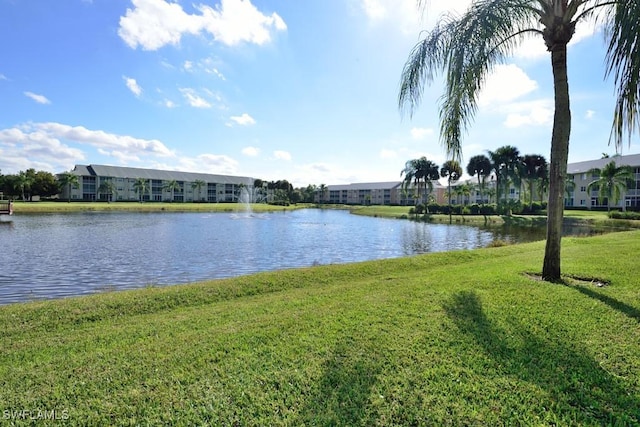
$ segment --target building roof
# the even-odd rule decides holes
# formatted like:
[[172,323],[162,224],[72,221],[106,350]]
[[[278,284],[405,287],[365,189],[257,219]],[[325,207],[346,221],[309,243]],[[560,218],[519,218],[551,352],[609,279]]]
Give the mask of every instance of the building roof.
[[[402,184],[402,181],[394,181],[390,182],[384,182],[362,183],[356,183],[341,185],[331,185],[327,186],[328,191],[347,191],[370,190],[388,190],[400,188]],[[434,180],[432,183],[434,188],[444,187],[438,182]]]
[[197,180],[214,183],[235,184],[244,184],[248,186],[253,185],[254,179],[250,177],[246,177],[221,175],[163,170],[138,168],[114,166],[102,165],[76,165],[73,172],[80,176],[94,176],[120,178],[142,178],[167,181],[172,180],[189,182],[193,182]]
[[385,182],[363,183],[356,183],[341,185],[331,185],[327,186],[329,191],[358,190],[379,190],[392,189],[398,187],[401,183],[397,181],[391,182]]
[[599,159],[568,164],[568,174],[575,174],[587,172],[592,169],[597,168],[601,169],[613,160],[617,166],[640,166],[640,154],[633,154],[635,155],[618,156],[614,156],[607,158],[603,158]]

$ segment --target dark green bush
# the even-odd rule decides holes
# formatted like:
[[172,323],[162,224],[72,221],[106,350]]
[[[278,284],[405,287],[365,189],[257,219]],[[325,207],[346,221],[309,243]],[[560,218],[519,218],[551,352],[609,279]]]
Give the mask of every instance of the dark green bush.
[[609,218],[616,219],[636,220],[640,220],[640,212],[632,212],[628,211],[624,212],[617,211],[613,211],[608,214]]

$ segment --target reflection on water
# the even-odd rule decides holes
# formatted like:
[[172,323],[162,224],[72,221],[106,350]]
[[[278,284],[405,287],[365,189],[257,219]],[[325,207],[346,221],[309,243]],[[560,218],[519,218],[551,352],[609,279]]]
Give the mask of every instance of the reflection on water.
[[262,271],[405,256],[430,252],[477,248],[485,246],[495,239],[517,242],[544,239],[544,229],[490,228],[437,224],[375,218],[352,215],[345,211],[321,210],[300,210],[296,211],[252,215],[221,213],[123,213],[93,212],[65,214],[16,215],[8,222],[0,222],[0,240],[4,249],[0,252],[0,304],[33,299],[62,297],[119,289],[192,282],[233,276]]

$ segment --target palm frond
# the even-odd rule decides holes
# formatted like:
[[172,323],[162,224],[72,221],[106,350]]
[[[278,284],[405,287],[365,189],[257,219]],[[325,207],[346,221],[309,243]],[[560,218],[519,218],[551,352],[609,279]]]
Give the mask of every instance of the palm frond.
[[607,76],[613,75],[617,93],[611,137],[617,149],[621,147],[625,134],[630,138],[635,131],[640,129],[640,123],[637,118],[640,104],[640,0],[626,0],[617,2],[612,9],[606,33],[608,40],[608,50],[606,59],[607,69]]
[[412,51],[402,73],[399,101],[400,109],[403,113],[408,105],[411,115],[420,102],[425,84],[432,82],[436,73],[443,72],[446,82],[446,88],[441,100],[440,123],[441,141],[451,159],[460,160],[462,132],[469,126],[477,111],[477,100],[486,78],[497,64],[502,63],[506,57],[510,55],[528,31],[539,31],[537,21],[541,12],[533,7],[531,0],[476,0],[464,14],[459,17],[448,15],[443,16],[435,27]]

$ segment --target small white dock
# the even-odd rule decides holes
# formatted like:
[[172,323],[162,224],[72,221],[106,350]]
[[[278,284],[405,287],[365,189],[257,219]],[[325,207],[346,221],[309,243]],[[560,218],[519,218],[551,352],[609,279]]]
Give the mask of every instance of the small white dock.
[[8,201],[0,200],[0,215],[13,215],[13,203],[12,201]]

